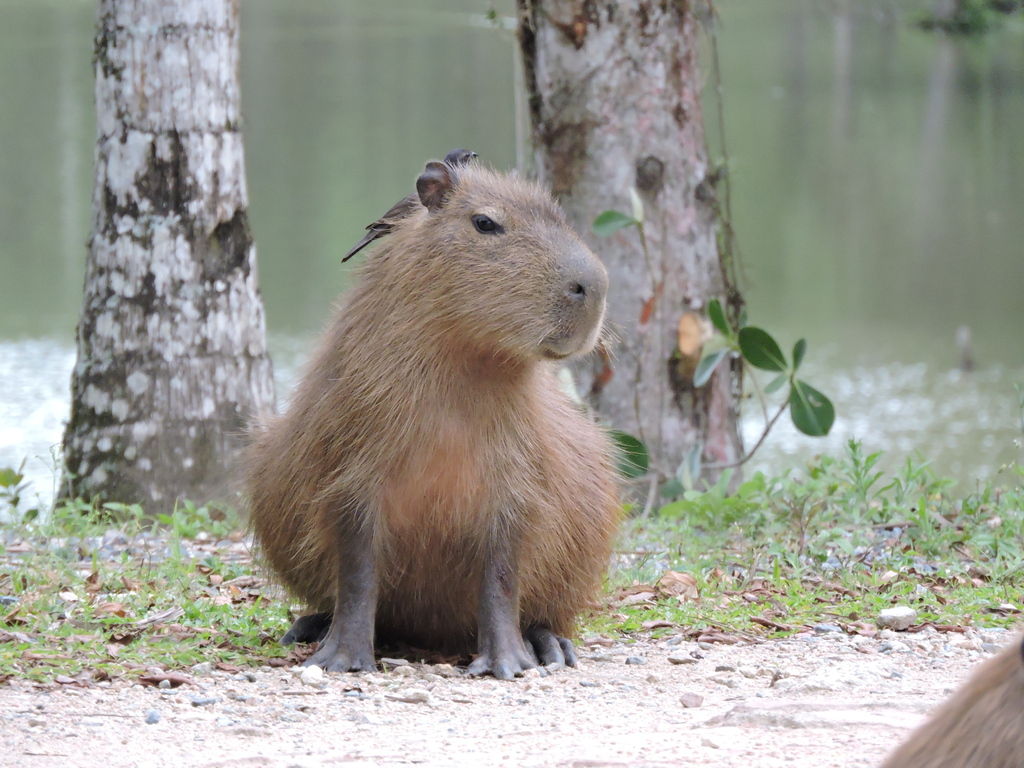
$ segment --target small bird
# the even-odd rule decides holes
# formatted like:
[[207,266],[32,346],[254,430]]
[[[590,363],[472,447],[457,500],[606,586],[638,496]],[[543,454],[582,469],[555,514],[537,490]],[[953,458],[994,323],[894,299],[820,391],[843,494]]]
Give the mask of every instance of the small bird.
[[[366,227],[367,233],[342,259],[343,264],[372,242],[377,239],[386,235],[392,231],[396,223],[410,216],[414,211],[422,206],[418,195],[414,194],[404,198],[393,206],[380,218]],[[451,168],[456,169],[470,164],[478,155],[473,151],[459,148],[453,150],[446,155],[443,162]]]

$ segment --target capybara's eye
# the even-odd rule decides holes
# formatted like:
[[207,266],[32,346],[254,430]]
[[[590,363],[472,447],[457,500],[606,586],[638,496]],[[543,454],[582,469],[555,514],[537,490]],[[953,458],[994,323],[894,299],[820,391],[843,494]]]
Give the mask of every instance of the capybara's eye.
[[485,215],[477,214],[472,217],[472,221],[477,231],[487,234],[500,234],[505,231],[501,226]]

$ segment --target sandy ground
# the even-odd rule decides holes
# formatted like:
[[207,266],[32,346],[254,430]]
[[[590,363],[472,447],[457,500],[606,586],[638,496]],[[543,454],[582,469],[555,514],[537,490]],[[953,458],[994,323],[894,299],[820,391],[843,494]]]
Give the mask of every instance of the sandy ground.
[[17,679],[0,688],[0,766],[109,768],[163,766],[310,768],[348,764],[371,766],[546,766],[572,768],[683,766],[875,766],[978,663],[1013,636],[997,630],[950,634],[927,631],[914,635],[884,631],[872,639],[829,632],[751,645],[699,645],[674,638],[657,642],[582,646],[579,667],[504,682],[486,678],[467,678],[452,667],[412,664],[377,673],[299,677],[300,669],[267,668],[247,673],[219,672],[202,665],[190,674],[193,683],[164,689],[117,681],[86,688],[37,686]]

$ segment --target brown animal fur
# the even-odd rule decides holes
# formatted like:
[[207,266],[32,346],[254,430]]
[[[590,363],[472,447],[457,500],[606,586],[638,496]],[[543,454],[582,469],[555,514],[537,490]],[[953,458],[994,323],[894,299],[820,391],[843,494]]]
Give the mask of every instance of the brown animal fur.
[[[568,638],[606,568],[620,507],[609,443],[602,430],[582,415],[559,387],[554,360],[591,349],[598,334],[604,307],[605,270],[570,228],[550,196],[534,184],[475,166],[442,169],[440,188],[433,188],[433,163],[420,179],[421,206],[399,222],[366,261],[360,281],[331,323],[296,390],[288,413],[257,430],[246,468],[251,521],[266,560],[288,588],[317,612],[335,612],[340,580],[347,580],[359,553],[346,550],[353,538],[365,534],[372,545],[377,592],[375,622],[377,637],[395,638],[446,652],[471,651],[484,643],[482,579],[499,541],[511,540],[513,580],[507,580],[503,565],[494,566],[501,589],[517,593],[520,631],[540,628]],[[564,308],[563,286],[578,272],[586,274],[601,304],[578,317]],[[474,231],[473,215],[486,214],[504,229],[498,236]],[[362,668],[343,659],[333,668]]]
[[1021,768],[1024,764],[1024,644],[1019,639],[995,657],[982,664],[972,677],[890,756],[881,768]]

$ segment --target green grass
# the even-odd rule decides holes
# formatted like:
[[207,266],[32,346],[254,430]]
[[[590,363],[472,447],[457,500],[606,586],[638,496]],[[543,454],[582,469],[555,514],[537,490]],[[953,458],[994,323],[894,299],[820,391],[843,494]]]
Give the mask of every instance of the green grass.
[[[705,492],[689,491],[648,518],[627,521],[621,547],[625,563],[610,576],[609,608],[588,620],[587,631],[632,634],[651,622],[666,621],[695,633],[707,627],[760,636],[792,634],[820,623],[838,624],[848,631],[868,631],[879,610],[897,603],[917,608],[920,621],[943,625],[1009,626],[1019,614],[1021,589],[1024,585],[1024,469],[1016,465],[1002,468],[1010,487],[988,483],[958,494],[952,481],[934,476],[926,463],[908,458],[899,472],[887,477],[876,469],[882,454],[865,455],[859,443],[851,440],[843,457],[820,457],[799,471],[772,478],[757,474],[727,496],[728,476]],[[682,600],[658,588],[658,580],[668,569],[692,575],[699,597]],[[647,584],[652,597],[638,604],[621,606],[621,597]],[[764,620],[789,627],[781,632],[756,621]],[[658,628],[656,634],[679,631],[674,628]]]
[[[33,515],[4,526],[5,537],[0,544],[0,594],[17,600],[0,608],[0,680],[13,676],[45,681],[82,675],[84,680],[142,674],[147,667],[183,668],[206,660],[227,670],[280,662],[288,651],[275,642],[288,626],[288,605],[276,590],[267,587],[262,572],[244,557],[237,561],[224,560],[223,552],[242,539],[240,520],[229,510],[184,504],[171,515],[161,518],[158,539],[146,534],[147,522],[140,507],[76,502],[58,507],[45,523]],[[122,531],[126,541],[140,546],[148,542],[155,551],[147,556],[124,553],[112,561],[102,549],[102,538],[111,531],[111,517],[120,520],[113,532]],[[175,611],[165,622],[145,625],[145,618],[167,611]]]
[[[712,631],[740,638],[787,636],[827,622],[849,632],[870,634],[879,610],[897,603],[917,608],[920,621],[942,626],[1008,626],[1018,619],[1024,570],[1024,470],[1015,465],[1004,468],[1002,482],[957,492],[952,482],[935,476],[924,462],[908,459],[893,477],[877,472],[879,454],[865,455],[853,441],[841,457],[821,457],[802,469],[773,478],[755,474],[727,496],[728,476],[704,492],[689,491],[650,516],[626,519],[601,607],[582,620],[581,633],[629,640],[681,633],[696,636]],[[0,532],[0,632],[0,681],[12,677],[68,683],[137,676],[153,665],[178,670],[205,661],[228,670],[287,662],[289,651],[276,642],[288,626],[290,604],[246,555],[240,521],[230,509],[183,504],[171,515],[159,518],[155,541],[141,507],[71,502],[45,516],[23,511],[7,497],[9,521]],[[158,544],[152,553],[126,552],[112,560],[102,543],[119,532],[127,542]],[[668,572],[680,573],[690,596],[677,597]],[[179,614],[147,626],[145,618],[176,609]]]

